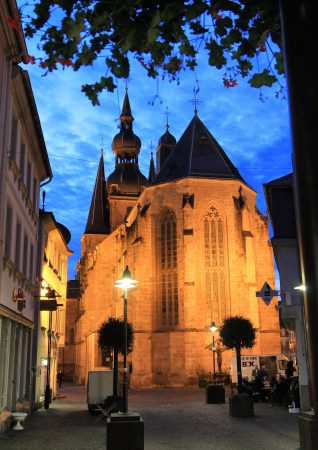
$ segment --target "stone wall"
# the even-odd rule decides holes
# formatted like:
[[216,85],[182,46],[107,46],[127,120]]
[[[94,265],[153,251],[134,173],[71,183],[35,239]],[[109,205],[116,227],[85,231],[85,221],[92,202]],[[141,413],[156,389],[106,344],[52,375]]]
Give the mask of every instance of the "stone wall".
[[[88,358],[86,351],[89,336],[98,329],[99,325],[110,316],[123,316],[122,294],[114,286],[114,281],[120,277],[127,264],[133,277],[138,280],[138,287],[128,293],[128,320],[132,322],[135,330],[135,344],[133,353],[129,357],[132,364],[131,387],[172,386],[182,386],[197,383],[197,371],[201,369],[208,372],[212,370],[211,333],[209,329],[216,308],[207,299],[204,251],[204,219],[206,212],[211,205],[217,210],[223,225],[224,267],[225,279],[224,296],[218,310],[225,316],[240,314],[250,318],[259,331],[257,345],[247,353],[280,354],[278,313],[275,299],[268,307],[255,295],[266,280],[274,288],[274,275],[272,249],[269,243],[267,221],[256,209],[256,193],[246,185],[235,180],[197,179],[192,178],[150,187],[143,191],[127,219],[126,226],[122,225],[102,240],[98,238],[95,248],[90,235],[90,245],[86,248],[83,239],[83,254],[87,258],[81,273],[85,286],[81,300],[83,313],[79,321],[79,330],[78,372],[85,370]],[[168,207],[176,217],[177,241],[178,301],[179,323],[173,327],[163,326],[161,321],[160,254],[160,216]],[[222,367],[228,369],[231,351],[223,352]],[[193,194],[193,205],[186,201]]]

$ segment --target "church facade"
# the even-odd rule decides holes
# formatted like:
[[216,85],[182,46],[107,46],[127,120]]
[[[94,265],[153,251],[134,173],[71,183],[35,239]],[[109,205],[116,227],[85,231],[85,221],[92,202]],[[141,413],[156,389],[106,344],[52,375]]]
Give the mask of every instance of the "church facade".
[[[266,281],[274,286],[273,256],[268,233],[268,220],[256,208],[256,192],[246,183],[218,143],[201,121],[196,113],[178,142],[169,132],[169,127],[160,139],[156,153],[156,170],[152,157],[148,179],[139,171],[138,160],[141,143],[133,131],[133,120],[127,91],[120,119],[121,127],[112,144],[115,160],[115,170],[105,178],[103,155],[101,156],[85,232],[82,239],[82,257],[77,266],[81,287],[80,314],[77,322],[76,381],[85,384],[88,370],[97,370],[107,366],[105,355],[97,347],[97,330],[102,322],[113,316],[123,317],[122,292],[113,286],[127,265],[139,285],[128,292],[128,320],[133,324],[135,340],[133,352],[129,355],[130,371],[130,387],[137,388],[160,386],[185,386],[197,384],[199,371],[212,372],[211,332],[210,328],[212,321],[219,327],[224,318],[237,314],[250,318],[258,330],[256,346],[244,353],[249,354],[280,354],[279,317],[275,298],[268,307],[254,295]],[[231,351],[223,351],[222,370],[229,370]]]

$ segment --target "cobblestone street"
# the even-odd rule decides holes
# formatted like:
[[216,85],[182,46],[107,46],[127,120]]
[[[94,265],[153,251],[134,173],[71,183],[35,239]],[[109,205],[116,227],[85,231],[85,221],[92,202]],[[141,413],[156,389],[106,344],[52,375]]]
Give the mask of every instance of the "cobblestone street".
[[[208,450],[212,449],[225,450],[299,450],[298,414],[290,414],[285,408],[263,403],[255,403],[255,418],[234,418],[229,416],[229,404],[205,404],[205,389],[192,389],[186,390],[167,389],[163,390],[129,391],[129,409],[141,414],[145,424],[145,450]],[[62,450],[84,450],[88,449],[97,450],[106,449],[106,419],[98,420],[100,416],[88,414],[85,387],[65,383],[60,392],[60,397],[53,402],[48,410],[40,409],[27,419],[24,425],[24,431],[15,431],[11,429],[0,436],[0,450]]]

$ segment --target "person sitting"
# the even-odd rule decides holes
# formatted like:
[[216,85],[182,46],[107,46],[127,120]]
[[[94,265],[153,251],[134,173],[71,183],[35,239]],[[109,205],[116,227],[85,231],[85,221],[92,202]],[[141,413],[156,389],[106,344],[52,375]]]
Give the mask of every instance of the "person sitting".
[[258,375],[253,382],[252,384],[253,396],[254,400],[257,401],[260,399],[263,400],[263,393],[262,389],[264,388],[264,384],[262,380]]
[[277,381],[275,376],[272,376],[270,382],[270,396],[271,404],[273,405],[277,403],[276,392],[277,385]]
[[283,404],[286,400],[284,399],[286,399],[289,387],[288,383],[286,379],[286,378],[281,375],[280,375],[276,388],[276,400],[278,404]]
[[249,381],[248,377],[243,377],[242,382],[242,392],[247,394],[251,396],[253,395],[252,383]]

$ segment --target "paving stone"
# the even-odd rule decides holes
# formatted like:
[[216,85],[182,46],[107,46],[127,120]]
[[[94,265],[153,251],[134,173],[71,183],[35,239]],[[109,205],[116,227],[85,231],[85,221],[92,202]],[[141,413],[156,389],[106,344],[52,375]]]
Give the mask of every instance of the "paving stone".
[[[230,417],[228,402],[224,404],[207,404],[205,389],[193,388],[191,389],[163,389],[136,391],[129,391],[129,410],[139,413],[144,421],[145,450],[299,450],[298,414],[291,414],[285,408],[264,403],[255,403],[255,417],[247,418]],[[0,450],[7,450],[102,450],[106,450],[106,419],[99,420],[99,415],[91,415],[87,409],[85,387],[65,383],[60,390],[60,398],[53,401],[48,410],[42,409],[36,411],[24,424],[24,431],[15,431],[11,429],[0,435]]]

